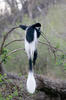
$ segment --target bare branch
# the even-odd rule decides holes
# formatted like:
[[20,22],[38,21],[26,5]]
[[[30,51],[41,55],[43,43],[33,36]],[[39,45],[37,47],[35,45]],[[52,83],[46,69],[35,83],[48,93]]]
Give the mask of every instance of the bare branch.
[[14,50],[10,52],[9,52],[7,56],[8,56],[20,50],[26,50],[23,48],[19,48]]
[[41,34],[41,36],[45,39],[47,43],[44,43],[40,41],[38,42],[46,45],[47,45],[53,54],[56,62],[56,52],[59,51],[64,53],[64,51],[60,49],[53,46],[47,38],[46,36],[42,31],[40,32],[44,34]]
[[14,27],[4,35],[3,39],[0,50],[0,55],[1,55],[4,44],[8,36],[14,29],[19,28],[19,26],[15,26],[17,27]]
[[13,40],[8,43],[3,46],[6,47],[14,42],[19,41],[24,41],[24,39],[17,39]]
[[[55,51],[55,52],[59,51],[64,53],[64,51],[60,49],[53,46],[52,47]],[[48,43],[44,42],[43,42],[39,40],[38,42],[47,46],[51,48]]]
[[45,34],[41,31],[42,34],[41,35],[47,42],[49,45],[49,47],[50,45],[51,47],[50,42],[47,38]]
[[39,43],[49,46],[46,42],[41,42],[43,41],[38,40]]

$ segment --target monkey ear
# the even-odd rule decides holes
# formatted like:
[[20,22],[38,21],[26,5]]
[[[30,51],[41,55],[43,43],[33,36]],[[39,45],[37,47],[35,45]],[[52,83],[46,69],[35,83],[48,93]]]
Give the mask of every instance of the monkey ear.
[[25,29],[29,26],[23,25],[19,25],[20,28],[24,30],[27,30]]
[[35,23],[37,24],[34,24],[31,26],[35,28],[36,27],[41,27],[41,24],[39,23]]

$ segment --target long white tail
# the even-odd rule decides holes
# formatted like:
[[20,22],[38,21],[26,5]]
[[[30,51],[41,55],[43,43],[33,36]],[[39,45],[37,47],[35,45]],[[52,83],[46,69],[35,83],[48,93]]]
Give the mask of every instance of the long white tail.
[[27,85],[26,83],[27,87],[27,91],[32,94],[35,92],[36,87],[36,83],[33,72],[31,70],[28,74]]

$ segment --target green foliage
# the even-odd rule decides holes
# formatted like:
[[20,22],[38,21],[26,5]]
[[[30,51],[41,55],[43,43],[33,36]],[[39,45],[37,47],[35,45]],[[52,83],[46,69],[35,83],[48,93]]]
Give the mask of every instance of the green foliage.
[[6,82],[6,74],[2,75],[1,73],[0,75],[0,84],[2,84],[5,80]]
[[[5,74],[3,75],[0,74],[0,84],[1,86],[4,81]],[[5,100],[1,93],[1,90],[0,93],[0,100]]]
[[0,73],[0,82],[2,82],[3,77]]
[[9,94],[7,98],[6,96],[6,100],[12,100],[13,97],[10,95]]
[[12,95],[14,96],[18,96],[18,93],[17,88]]
[[5,100],[1,94],[0,92],[0,100]]
[[7,100],[11,100],[15,97],[18,96],[18,92],[16,87],[15,90],[15,91],[7,96],[6,99]]
[[[12,87],[13,90],[12,90],[12,92],[10,93],[10,92],[8,92],[5,96],[2,95],[2,91],[4,92],[6,92],[7,90],[6,88],[7,88],[7,86],[9,86],[10,83],[12,83],[12,81],[6,78],[6,74],[2,75],[0,74],[0,85],[1,85],[1,87],[0,88],[3,89],[3,90],[0,90],[0,100],[12,100],[14,97],[18,96],[18,91],[16,85]],[[9,90],[8,91],[11,91],[9,87]],[[6,83],[6,84],[5,84]],[[8,84],[8,85],[7,84]],[[6,85],[7,85],[7,86]],[[1,87],[2,87],[2,88]],[[4,90],[4,91],[3,90]]]
[[65,71],[66,69],[66,55],[63,54],[58,57],[57,58],[56,65],[60,65],[64,66]]
[[5,65],[7,63],[8,59],[7,55],[8,53],[8,49],[4,48],[3,47],[1,58],[0,56],[1,61],[3,61]]

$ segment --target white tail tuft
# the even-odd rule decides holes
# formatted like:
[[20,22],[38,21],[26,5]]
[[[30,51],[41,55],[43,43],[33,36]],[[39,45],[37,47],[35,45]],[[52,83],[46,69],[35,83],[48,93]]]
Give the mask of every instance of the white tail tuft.
[[33,72],[29,72],[27,82],[27,90],[28,92],[33,94],[35,91],[36,86],[36,82],[34,77]]

